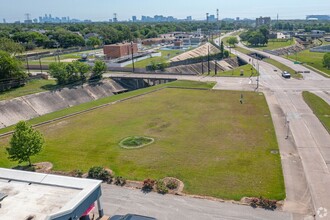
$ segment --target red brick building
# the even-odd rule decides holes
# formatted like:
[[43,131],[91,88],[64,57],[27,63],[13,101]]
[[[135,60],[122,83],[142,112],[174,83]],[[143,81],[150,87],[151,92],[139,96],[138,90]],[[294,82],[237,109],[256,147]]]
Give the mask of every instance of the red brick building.
[[132,51],[132,47],[133,49],[133,54],[136,54],[138,51],[138,47],[136,43],[130,44],[132,43],[123,43],[119,44],[105,45],[103,48],[104,53],[107,59],[113,59],[122,57],[126,56],[131,55]]

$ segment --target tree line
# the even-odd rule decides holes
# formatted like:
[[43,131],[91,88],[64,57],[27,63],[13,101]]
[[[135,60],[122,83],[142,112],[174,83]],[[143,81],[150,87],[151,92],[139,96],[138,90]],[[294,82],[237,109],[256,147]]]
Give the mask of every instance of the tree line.
[[135,39],[143,39],[157,37],[161,34],[165,34],[171,32],[191,32],[200,29],[205,33],[218,30],[233,30],[239,28],[245,28],[249,25],[245,23],[238,23],[222,21],[219,24],[215,23],[195,22],[151,23],[116,23],[112,24],[106,23],[78,24],[31,24],[27,25],[23,24],[0,24],[0,38],[7,38],[21,44],[27,50],[31,50],[37,47],[48,48],[62,48],[88,46],[98,46],[104,44],[112,44],[127,41],[131,41]]
[[261,46],[268,44],[269,36],[269,31],[268,27],[264,26],[259,27],[261,28],[255,29],[250,29],[246,32],[241,33],[240,36],[241,40],[247,42],[251,45],[254,46],[258,46],[263,45]]

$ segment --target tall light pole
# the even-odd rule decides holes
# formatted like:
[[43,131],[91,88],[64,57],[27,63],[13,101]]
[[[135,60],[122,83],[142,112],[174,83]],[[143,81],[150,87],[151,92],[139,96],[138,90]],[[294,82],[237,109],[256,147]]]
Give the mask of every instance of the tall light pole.
[[208,56],[207,54],[208,58],[208,76],[210,73],[210,55],[209,44],[208,46]]
[[133,42],[131,42],[131,49],[132,63],[133,68],[132,69],[133,74],[135,71],[134,58],[133,52],[134,52],[133,46],[134,46]]
[[26,60],[27,66],[28,74],[30,74],[30,71],[28,59],[27,52],[26,53]]
[[43,73],[43,71],[40,57],[39,55],[39,62],[41,73]]

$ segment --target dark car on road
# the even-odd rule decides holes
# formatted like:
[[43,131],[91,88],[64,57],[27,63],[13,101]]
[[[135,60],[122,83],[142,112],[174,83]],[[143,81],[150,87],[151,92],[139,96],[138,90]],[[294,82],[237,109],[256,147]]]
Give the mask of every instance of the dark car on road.
[[291,74],[289,72],[285,71],[282,72],[282,77],[287,78],[291,78]]
[[117,215],[110,218],[108,219],[111,220],[157,220],[156,218],[145,216],[134,214],[128,214],[124,216],[120,215]]

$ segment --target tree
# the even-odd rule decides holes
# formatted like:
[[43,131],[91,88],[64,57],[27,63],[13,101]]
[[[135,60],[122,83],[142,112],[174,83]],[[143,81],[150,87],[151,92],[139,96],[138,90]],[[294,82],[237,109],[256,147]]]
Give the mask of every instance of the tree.
[[74,61],[71,63],[51,63],[49,66],[49,71],[51,76],[57,79],[58,86],[59,85],[65,85],[65,84],[78,82],[80,79],[82,82],[86,81],[87,76],[85,75],[90,71],[90,67],[88,64],[82,63],[78,61]]
[[9,79],[17,79],[21,80],[26,78],[28,76],[27,75],[23,70],[21,62],[14,57],[10,57],[12,56],[8,53],[0,50],[0,80]]
[[231,37],[227,39],[227,42],[228,44],[233,46],[234,47],[236,46],[234,45],[238,43],[238,41],[236,37]]
[[19,121],[15,127],[15,131],[10,141],[10,147],[6,148],[8,154],[8,158],[13,161],[18,161],[18,163],[27,162],[29,163],[29,166],[31,166],[31,161],[30,157],[35,155],[39,153],[42,149],[44,143],[44,139],[42,134],[39,131],[35,130],[29,125],[24,121]]
[[220,52],[221,60],[224,56],[224,45],[223,41],[221,41],[220,48]]
[[264,36],[264,44],[268,44],[269,36],[269,31],[267,26],[262,26],[259,28],[259,32]]
[[88,39],[86,43],[87,46],[92,47],[100,46],[102,42],[101,41],[99,38],[95,37],[92,37],[88,38]]
[[77,61],[73,61],[73,64],[75,68],[77,73],[79,73],[79,77],[83,82],[86,81],[87,76],[85,75],[90,71],[91,67],[88,64]]
[[0,38],[0,50],[2,50],[9,53],[10,54],[14,55],[14,56],[18,53],[22,53],[24,51],[24,47],[18,43],[17,43],[10,39],[6,38]]
[[49,66],[49,72],[51,76],[57,79],[57,84],[59,85],[63,85],[68,83],[69,74],[67,70],[66,65],[65,63],[51,63]]
[[248,43],[249,43],[254,46],[260,45],[264,45],[265,43],[265,39],[262,33],[258,31],[254,31],[253,33],[252,31],[248,39]]
[[107,69],[106,63],[102,61],[96,61],[94,66],[92,70],[92,74],[93,72],[91,79],[101,79],[102,77],[102,75]]
[[324,67],[328,68],[329,70],[330,68],[330,53],[326,53],[323,58],[323,63]]
[[224,52],[224,54],[223,58],[228,58],[229,57],[229,53],[226,49]]

